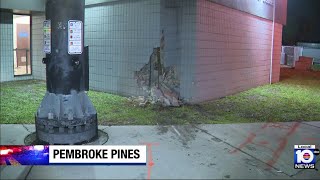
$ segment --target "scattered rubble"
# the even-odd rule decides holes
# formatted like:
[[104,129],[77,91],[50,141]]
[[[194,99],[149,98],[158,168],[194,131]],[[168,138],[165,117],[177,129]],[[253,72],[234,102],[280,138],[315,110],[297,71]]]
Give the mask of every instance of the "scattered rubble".
[[135,72],[135,77],[137,81],[138,86],[143,89],[145,95],[137,97],[131,97],[130,100],[137,102],[140,106],[144,106],[148,103],[154,104],[158,103],[164,106],[180,106],[182,103],[179,98],[179,94],[177,90],[180,88],[180,84],[176,70],[174,66],[165,67],[162,59],[160,56],[160,47],[154,49],[152,54],[151,54],[149,62],[143,66],[140,70]]

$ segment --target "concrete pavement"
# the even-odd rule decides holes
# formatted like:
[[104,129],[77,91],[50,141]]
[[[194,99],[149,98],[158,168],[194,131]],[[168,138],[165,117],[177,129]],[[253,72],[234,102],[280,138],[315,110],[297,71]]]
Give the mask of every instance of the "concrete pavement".
[[[153,166],[33,166],[2,166],[0,174],[2,179],[64,179],[68,178],[77,179],[83,178],[90,179],[149,179],[201,179],[303,179],[320,179],[320,172],[317,170],[298,170],[293,168],[293,146],[296,144],[315,144],[319,149],[320,145],[320,121],[316,122],[268,123],[233,124],[205,125],[161,126],[101,126],[98,128],[108,133],[109,137],[108,145],[135,145],[145,143],[152,143],[157,144],[152,146],[152,154]],[[35,131],[34,125],[7,125],[1,124],[1,145],[12,144],[20,145],[24,143],[24,138],[29,134]],[[320,162],[318,162],[315,167],[319,169]]]

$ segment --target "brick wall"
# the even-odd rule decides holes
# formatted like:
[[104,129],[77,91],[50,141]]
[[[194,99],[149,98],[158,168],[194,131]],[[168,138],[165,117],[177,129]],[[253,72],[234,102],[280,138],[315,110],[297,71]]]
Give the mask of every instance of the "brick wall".
[[[196,35],[197,39],[196,46],[197,51],[196,55],[194,81],[194,87],[195,91],[192,102],[198,102],[219,98],[258,86],[269,83],[272,34],[272,22],[252,15],[204,0],[199,0],[197,3],[197,31]],[[281,50],[281,39],[282,25],[275,24],[275,28],[273,60],[273,82],[277,82],[279,79]]]
[[305,71],[311,70],[311,69],[313,62],[313,58],[310,57],[300,56],[298,61],[296,62],[295,67],[296,70]]
[[8,12],[0,12],[0,82],[16,80],[22,80],[31,79],[34,77],[32,76],[26,76],[14,77],[14,62],[13,41],[13,14]]
[[273,61],[272,70],[272,83],[274,83],[279,82],[280,78],[280,67],[282,43],[282,27],[284,27],[280,24],[275,23],[274,26],[274,33],[273,50],[273,56],[272,63]]
[[91,6],[85,9],[85,45],[89,45],[90,83],[90,88],[103,91],[127,95],[138,95],[142,93],[142,90],[138,88],[134,76],[134,71],[140,70],[148,61],[154,47],[159,47],[160,43],[160,0],[143,0],[129,1],[118,1],[101,4],[97,6]]

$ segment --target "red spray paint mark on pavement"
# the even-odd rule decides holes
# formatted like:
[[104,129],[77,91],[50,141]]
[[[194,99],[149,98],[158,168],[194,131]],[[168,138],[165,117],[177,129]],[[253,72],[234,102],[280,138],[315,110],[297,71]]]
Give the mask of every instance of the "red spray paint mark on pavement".
[[304,140],[302,141],[309,141],[313,142],[320,141],[320,137],[306,137],[302,139]]
[[148,168],[147,173],[147,177],[146,179],[150,180],[151,176],[151,170],[154,165],[153,159],[152,156],[152,148],[153,144],[155,146],[159,145],[159,143],[141,143],[147,146],[147,153],[148,159],[147,166]]
[[246,140],[241,144],[239,146],[237,149],[235,149],[229,153],[234,153],[238,151],[239,150],[240,150],[246,146],[248,144],[252,143],[254,139],[256,136],[256,134],[254,133],[250,133]]
[[272,128],[276,128],[286,130],[286,129],[290,129],[292,127],[289,125],[284,124],[277,122],[269,122],[265,123],[262,127],[261,125],[261,129]]
[[259,144],[264,145],[266,145],[270,143],[267,141],[260,141]]
[[257,143],[254,142],[254,138],[255,139],[257,135],[255,133],[251,132],[244,142],[237,147],[239,148],[237,148],[230,152],[230,153],[234,153],[244,148],[246,145],[251,144],[252,144],[264,147],[268,149],[273,153],[272,156],[273,158],[268,161],[267,164],[269,165],[268,169],[269,169],[277,162],[288,143],[288,139],[291,135],[295,133],[300,124],[299,122],[294,123],[292,126],[284,125],[283,125],[279,123],[269,123],[269,122],[260,127],[262,128],[260,129],[265,129],[268,127],[272,128],[285,129],[289,129],[289,130],[285,135],[285,136],[281,138],[281,141],[278,141],[279,143],[278,147],[275,150],[267,146],[270,143],[267,141],[261,141]]
[[305,137],[307,138],[302,138],[302,142],[305,142],[305,144],[309,144],[316,145],[318,147],[320,147],[320,144],[318,144],[320,141],[320,137]]
[[268,122],[266,123],[262,126],[261,125],[261,129],[264,129],[268,127],[270,123],[271,124],[272,123]]
[[294,134],[297,129],[300,125],[300,123],[298,122],[296,122],[287,133],[282,139],[279,143],[279,145],[277,149],[273,152],[273,156],[272,156],[273,158],[266,163],[270,166],[269,168],[270,170],[270,167],[274,165],[278,160],[280,156],[284,150],[288,142],[288,138],[293,134]]
[[268,125],[268,127],[282,129],[291,129],[291,126],[282,124],[280,123],[272,123]]

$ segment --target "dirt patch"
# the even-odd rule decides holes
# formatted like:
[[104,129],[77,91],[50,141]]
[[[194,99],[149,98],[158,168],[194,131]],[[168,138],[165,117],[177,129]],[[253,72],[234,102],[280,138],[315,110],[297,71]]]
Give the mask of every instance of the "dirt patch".
[[189,118],[187,114],[185,113],[180,114],[176,115],[176,118],[187,119]]
[[297,70],[293,68],[281,67],[280,72],[280,81],[286,79],[294,77],[300,77],[314,79],[320,79],[320,71],[305,71]]
[[174,123],[172,123],[173,121],[171,117],[161,117],[161,116],[157,118],[157,123],[160,125],[170,125]]
[[170,108],[166,107],[164,107],[158,104],[154,104],[152,107],[153,112],[154,111],[161,112],[166,111],[170,111]]
[[[198,113],[207,118],[211,119],[215,119],[215,115],[211,112],[205,109],[206,108],[201,105],[197,104],[195,104],[194,106],[193,104],[193,109],[197,111]],[[197,124],[195,121],[194,124]]]

